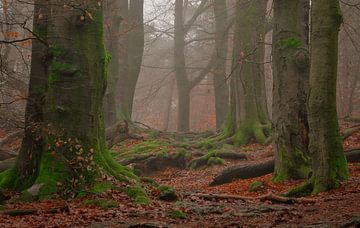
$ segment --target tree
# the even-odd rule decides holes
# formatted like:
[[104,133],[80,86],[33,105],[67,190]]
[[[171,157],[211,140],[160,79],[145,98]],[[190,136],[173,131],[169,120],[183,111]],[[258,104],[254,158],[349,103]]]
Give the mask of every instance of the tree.
[[234,140],[235,144],[240,145],[248,143],[251,138],[255,138],[259,143],[266,143],[269,135],[269,124],[268,115],[266,107],[266,99],[264,91],[264,82],[262,68],[264,45],[263,41],[265,30],[265,14],[267,1],[263,0],[251,1],[242,0],[237,2],[236,11],[236,16],[234,40],[233,68],[231,84],[231,95],[230,102],[231,106],[230,116],[225,128],[225,136],[235,134]]
[[134,0],[130,1],[124,0],[109,0],[108,5],[107,14],[110,19],[110,23],[108,26],[107,48],[112,58],[109,69],[110,81],[107,96],[106,111],[108,118],[107,125],[114,124],[119,119],[131,119],[132,113],[135,90],[139,75],[143,56],[144,44],[143,0]]
[[273,132],[275,159],[275,170],[273,180],[277,182],[290,179],[307,178],[311,170],[311,163],[308,151],[308,132],[309,134],[307,115],[307,102],[309,78],[309,55],[308,51],[309,23],[309,16],[310,0],[275,0],[274,3],[273,55],[273,75],[274,79],[273,110]]
[[226,69],[228,42],[228,17],[226,1],[222,0],[214,0],[213,6],[214,10],[215,22],[215,50],[216,60],[214,68],[214,84],[215,100],[216,122],[216,127],[221,128],[224,123],[228,113],[229,105],[229,89],[226,78]]
[[309,135],[310,140],[309,148],[313,163],[312,192],[317,193],[337,187],[340,181],[348,178],[347,162],[343,151],[342,142],[339,131],[336,106],[336,85],[338,57],[338,39],[339,27],[342,21],[342,16],[338,0],[320,0],[312,2],[311,19],[311,42],[310,57],[311,61],[310,76],[309,116]]
[[46,195],[56,192],[69,193],[65,190],[79,192],[88,186],[92,186],[101,175],[110,174],[117,178],[123,178],[124,170],[128,176],[132,175],[113,160],[106,149],[103,116],[103,97],[106,87],[106,69],[109,59],[105,52],[103,41],[103,30],[102,5],[95,1],[87,0],[73,6],[71,0],[58,2],[54,0],[48,1],[35,1],[34,32],[42,41],[34,41],[32,66],[30,86],[30,101],[27,105],[25,137],[15,167],[5,172],[0,175],[0,186],[20,190],[25,189],[36,183],[40,188],[40,195]]
[[175,21],[174,52],[174,57],[175,75],[178,94],[178,119],[177,130],[181,132],[189,131],[190,117],[190,93],[193,88],[204,79],[205,76],[209,73],[213,66],[215,62],[215,55],[213,55],[207,64],[196,76],[191,79],[188,76],[186,68],[185,51],[186,46],[185,37],[188,33],[194,23],[201,14],[208,8],[206,4],[208,0],[202,0],[192,16],[185,24],[184,21],[184,0],[175,0]]

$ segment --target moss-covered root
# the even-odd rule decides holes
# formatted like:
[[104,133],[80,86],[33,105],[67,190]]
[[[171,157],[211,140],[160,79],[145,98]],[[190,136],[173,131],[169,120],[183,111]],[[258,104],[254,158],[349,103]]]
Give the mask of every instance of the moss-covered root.
[[234,141],[234,145],[238,146],[243,145],[245,145],[249,143],[251,139],[255,139],[257,143],[263,144],[267,144],[271,142],[271,136],[270,131],[271,133],[271,128],[270,124],[262,124],[258,122],[247,122],[249,123],[244,123],[240,126],[235,134]]

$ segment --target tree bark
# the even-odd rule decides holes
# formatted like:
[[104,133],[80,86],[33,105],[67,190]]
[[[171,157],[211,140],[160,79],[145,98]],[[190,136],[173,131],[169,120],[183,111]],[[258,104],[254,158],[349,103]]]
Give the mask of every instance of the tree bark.
[[259,76],[259,68],[263,61],[262,47],[264,44],[263,40],[264,32],[266,5],[267,1],[263,0],[251,1],[245,0],[237,1],[237,13],[235,27],[233,73],[232,77],[236,77],[231,81],[234,83],[232,92],[234,97],[232,99],[236,101],[236,107],[233,111],[235,112],[235,123],[228,124],[227,128],[236,130],[234,142],[237,145],[247,144],[253,137],[260,143],[267,143],[269,134],[269,124],[267,111],[260,102],[266,101],[266,97],[258,97],[266,94],[258,92],[264,87],[264,80],[258,78],[265,75]]
[[348,176],[347,164],[343,150],[341,138],[339,131],[336,106],[336,85],[338,57],[338,39],[339,27],[342,22],[342,16],[338,0],[320,0],[312,2],[312,7],[311,16],[312,20],[311,41],[311,56],[309,108],[309,118],[310,140],[309,149],[312,156],[313,166],[313,175],[311,180],[313,184],[313,192],[314,194],[328,190],[337,187],[340,181],[346,179]]
[[307,178],[311,170],[311,163],[308,151],[308,131],[307,110],[306,112],[309,81],[309,56],[308,49],[310,0],[274,0],[273,57],[273,75],[274,79],[273,96],[273,133],[275,157],[275,170],[273,180],[276,182],[292,179]]
[[[46,196],[56,192],[65,196],[92,186],[102,174],[106,173],[123,180],[126,175],[133,176],[130,172],[124,175],[124,169],[113,160],[106,148],[103,115],[103,98],[106,88],[106,70],[109,59],[105,52],[103,41],[103,19],[102,5],[96,1],[88,0],[72,7],[72,0],[63,1],[58,5],[56,0],[42,2],[38,12],[51,12],[51,17],[46,18],[47,30],[44,36],[47,42],[46,57],[32,63],[39,68],[40,73],[32,74],[32,80],[38,76],[46,76],[44,81],[47,81],[45,95],[43,99],[44,103],[39,106],[43,118],[37,119],[37,125],[32,124],[25,126],[31,133],[25,131],[25,139],[15,167],[1,174],[0,179],[0,186],[22,190],[34,184],[40,185],[40,196]],[[32,46],[35,53],[40,50],[37,46]],[[26,115],[34,114],[30,108]],[[30,86],[37,86],[33,80]],[[45,11],[43,7],[49,7],[49,11]],[[29,103],[29,107],[34,108],[33,104]],[[29,134],[33,137],[26,138]],[[44,18],[38,14],[38,18]],[[35,28],[39,26],[35,22]]]

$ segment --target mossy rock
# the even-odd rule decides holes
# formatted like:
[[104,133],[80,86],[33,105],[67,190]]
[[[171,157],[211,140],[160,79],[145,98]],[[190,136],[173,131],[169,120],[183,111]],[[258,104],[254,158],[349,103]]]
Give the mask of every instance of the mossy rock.
[[160,193],[158,197],[159,200],[171,202],[173,201],[177,201],[178,200],[178,196],[176,195],[175,191],[172,187],[168,186],[161,186],[159,187]]
[[150,200],[145,190],[140,186],[134,186],[132,187],[128,187],[126,190],[127,195],[137,203],[140,204],[149,204],[150,202]]
[[264,186],[263,182],[259,181],[255,181],[251,183],[249,187],[249,191],[252,192],[256,192],[262,189]]
[[119,207],[119,205],[116,201],[105,199],[95,199],[93,200],[85,200],[83,203],[84,205],[89,206],[97,206],[105,209],[110,208],[115,208]]
[[172,210],[174,211],[170,211],[168,214],[169,217],[175,219],[186,219],[187,217],[186,213],[183,212],[179,210]]

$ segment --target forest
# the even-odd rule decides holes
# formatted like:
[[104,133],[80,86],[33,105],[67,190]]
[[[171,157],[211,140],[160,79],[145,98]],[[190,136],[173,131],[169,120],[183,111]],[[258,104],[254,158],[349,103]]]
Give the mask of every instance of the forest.
[[360,0],[0,0],[0,227],[214,227],[360,227]]

